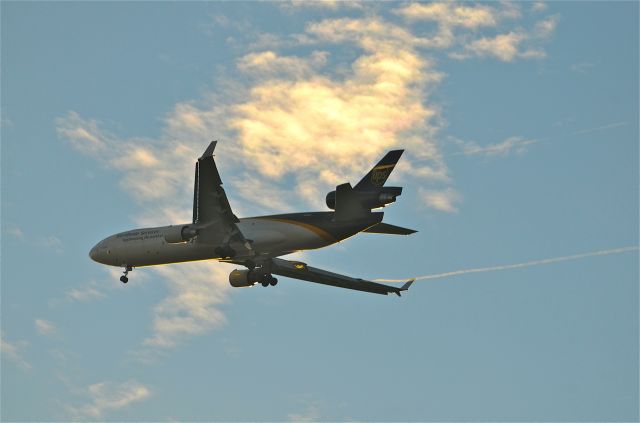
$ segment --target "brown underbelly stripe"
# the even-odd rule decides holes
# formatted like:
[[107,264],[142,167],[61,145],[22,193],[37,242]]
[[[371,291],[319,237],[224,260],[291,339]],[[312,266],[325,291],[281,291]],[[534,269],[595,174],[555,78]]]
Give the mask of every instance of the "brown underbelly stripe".
[[261,219],[273,221],[290,224],[302,227],[314,233],[322,238],[328,242],[334,243],[337,241],[334,237],[324,230],[316,226],[310,224],[292,220],[286,219],[266,217],[258,217]]

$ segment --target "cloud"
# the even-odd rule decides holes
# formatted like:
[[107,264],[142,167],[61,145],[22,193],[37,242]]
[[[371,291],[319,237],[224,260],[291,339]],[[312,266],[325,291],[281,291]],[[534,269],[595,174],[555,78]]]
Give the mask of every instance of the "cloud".
[[63,245],[60,239],[53,235],[50,235],[41,239],[37,242],[40,246],[53,251],[59,254],[63,252]]
[[459,4],[451,2],[444,3],[412,3],[402,7],[396,11],[397,14],[409,20],[435,21],[442,25],[454,27],[458,26],[471,29],[476,29],[480,27],[491,27],[497,25],[498,18],[494,9],[485,5],[476,5],[470,6],[466,4]]
[[73,301],[86,302],[102,298],[106,296],[105,294],[97,289],[93,286],[89,286],[81,288],[68,290],[66,294],[66,298]]
[[533,35],[540,38],[547,38],[551,36],[555,31],[557,27],[559,20],[559,15],[555,15],[539,21],[534,25]]
[[35,319],[34,324],[36,329],[39,334],[47,336],[55,334],[57,330],[56,326],[52,323],[43,319]]
[[[202,140],[206,140],[204,133],[215,133],[212,128],[216,124],[220,111],[212,109],[203,110],[190,103],[179,103],[165,121],[165,136],[156,140],[136,138],[130,139],[120,138],[103,129],[98,121],[81,118],[75,111],[57,120],[58,133],[80,152],[90,155],[107,167],[122,173],[121,184],[137,203],[147,210],[153,210],[153,214],[141,214],[135,219],[137,224],[147,226],[186,222],[191,221],[191,209],[193,170],[194,163],[205,147]],[[166,280],[171,294],[154,308],[152,333],[143,343],[144,348],[164,348],[173,347],[190,336],[209,330],[224,321],[224,317],[217,307],[227,298],[227,275],[221,271],[222,264],[200,263],[199,262],[152,269]],[[87,301],[104,297],[104,293],[93,285],[68,291],[65,297],[75,301]],[[67,138],[90,132],[89,138],[106,147],[99,152],[95,149],[86,149],[81,143],[84,138]],[[233,154],[220,154],[227,159]],[[133,279],[140,278],[143,274],[137,274]]]
[[291,422],[299,422],[301,423],[306,422],[310,422],[319,421],[320,417],[320,412],[318,407],[314,404],[310,404],[303,412],[296,412],[288,414],[287,419]]
[[89,155],[95,156],[107,150],[107,144],[103,138],[96,135],[100,133],[97,127],[97,121],[83,121],[76,112],[70,112],[66,119],[57,119],[57,129],[59,136],[69,141],[75,149]]
[[0,331],[0,350],[2,357],[3,357],[14,363],[24,370],[28,371],[32,369],[32,366],[23,358],[22,351],[27,347],[28,343],[25,341],[9,342],[5,337],[4,333]]
[[474,34],[481,29],[498,27],[504,20],[521,18],[521,11],[517,4],[504,1],[498,9],[484,4],[477,4],[446,2],[436,2],[434,3],[412,3],[401,7],[394,12],[410,22],[433,22],[437,24],[437,32],[430,38],[424,38],[420,40],[421,46],[445,49],[450,48],[468,38],[469,31]]
[[299,9],[305,8],[322,9],[326,9],[335,11],[339,9],[362,9],[364,6],[362,1],[356,0],[292,0],[286,1],[278,2],[279,7],[283,10],[290,12],[294,12]]
[[451,52],[450,57],[461,60],[469,58],[474,56],[479,57],[493,57],[505,62],[511,62],[518,58],[523,58],[527,59],[534,58],[543,58],[547,56],[543,50],[534,48],[521,49],[521,43],[529,37],[525,33],[511,32],[497,35],[494,37],[485,37],[474,40],[464,46],[464,52]]
[[545,2],[537,1],[535,2],[533,2],[531,6],[531,11],[536,12],[541,12],[546,11],[548,7],[546,3]]
[[[301,79],[270,78],[257,82],[250,90],[248,99],[235,106],[231,123],[236,131],[245,161],[261,176],[276,183],[288,176],[293,176],[295,193],[307,203],[320,205],[326,192],[338,183],[358,178],[389,149],[411,145],[411,154],[438,150],[434,137],[439,128],[439,108],[424,102],[428,92],[441,80],[442,74],[435,70],[431,61],[420,56],[413,48],[411,35],[399,27],[376,18],[354,19],[339,18],[325,20],[308,24],[306,30],[314,43],[354,43],[364,51],[351,62],[350,68],[340,79],[317,74]],[[448,169],[437,154],[422,157],[422,164],[432,170],[422,174],[443,178]],[[412,156],[408,155],[402,161],[410,161]]]
[[581,73],[582,74],[586,74],[588,73],[596,67],[596,64],[592,62],[588,62],[584,61],[586,62],[582,62],[571,64],[569,69],[573,72]]
[[461,201],[461,196],[453,188],[449,188],[442,190],[432,190],[420,189],[419,192],[420,196],[426,205],[434,209],[448,213],[457,213],[458,211],[456,204]]
[[158,347],[165,348],[174,347],[185,338],[203,333],[226,322],[224,315],[219,309],[219,305],[226,301],[227,293],[230,288],[228,281],[229,268],[220,263],[198,262],[200,263],[180,264],[159,267],[154,270],[168,280],[172,281],[169,287],[171,294],[153,308],[153,331],[151,336],[144,340],[144,346],[153,348]]
[[528,146],[539,142],[539,140],[524,139],[524,138],[517,136],[507,138],[507,139],[501,142],[482,146],[473,141],[463,141],[451,138],[452,142],[459,145],[463,150],[459,153],[454,153],[450,155],[484,156],[507,156],[514,151],[517,154],[523,154]]
[[[198,99],[180,102],[163,118],[160,135],[155,138],[122,137],[108,131],[98,120],[84,117],[73,111],[55,121],[59,136],[75,149],[121,175],[120,185],[140,207],[141,213],[134,218],[137,225],[152,226],[191,221],[193,164],[213,135],[221,140],[217,149],[217,163],[235,214],[309,206],[324,208],[324,195],[339,183],[357,181],[388,149],[407,148],[394,178],[412,177],[428,184],[449,185],[453,182],[438,140],[445,122],[431,94],[445,76],[428,48],[450,48],[457,42],[472,46],[458,53],[468,56],[485,55],[509,61],[538,54],[524,40],[477,38],[479,29],[499,29],[503,22],[520,17],[520,7],[507,3],[496,6],[442,3],[435,5],[400,6],[397,13],[412,22],[433,20],[440,31],[431,37],[423,37],[409,26],[396,24],[375,15],[375,7],[363,17],[335,18],[306,22],[302,33],[284,36],[250,30],[254,42],[233,41],[239,56],[234,68],[242,73],[242,77],[217,79],[215,88]],[[219,264],[195,263],[153,269],[166,280],[170,294],[153,309],[152,333],[143,341],[143,351],[171,348],[192,336],[200,334],[226,322],[220,307],[228,297],[227,273]],[[448,212],[455,211],[461,197],[451,187],[423,191],[426,205]],[[100,296],[90,288],[67,293],[76,301]],[[225,17],[214,17],[216,26],[233,25]],[[320,6],[333,7],[329,2]],[[455,31],[467,31],[462,36]]]
[[119,384],[108,381],[97,383],[89,386],[85,391],[85,395],[89,397],[89,403],[78,406],[68,406],[67,410],[74,419],[103,419],[106,413],[120,410],[150,397],[152,393],[148,387],[134,380],[129,381]]
[[312,73],[316,69],[326,64],[328,53],[321,51],[314,51],[308,58],[304,58],[291,56],[281,56],[271,50],[262,52],[248,54],[239,59],[237,65],[238,69],[246,73],[261,77],[261,78],[277,76],[281,77],[288,76],[295,78],[301,78]]
[[25,236],[23,232],[18,226],[12,225],[6,229],[7,234],[17,239],[22,240],[26,237]]

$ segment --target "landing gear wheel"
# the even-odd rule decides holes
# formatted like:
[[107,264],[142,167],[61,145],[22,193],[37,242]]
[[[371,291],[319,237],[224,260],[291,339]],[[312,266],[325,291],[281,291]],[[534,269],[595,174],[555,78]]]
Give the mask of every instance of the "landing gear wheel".
[[272,286],[273,286],[277,285],[278,281],[277,278],[273,277],[271,277],[270,284]]
[[123,274],[120,278],[120,280],[121,282],[126,284],[128,282],[128,278],[127,276],[129,272],[133,270],[132,266],[129,266],[127,265],[124,270]]
[[261,283],[263,287],[265,287],[269,286],[269,282],[265,280],[264,279]]

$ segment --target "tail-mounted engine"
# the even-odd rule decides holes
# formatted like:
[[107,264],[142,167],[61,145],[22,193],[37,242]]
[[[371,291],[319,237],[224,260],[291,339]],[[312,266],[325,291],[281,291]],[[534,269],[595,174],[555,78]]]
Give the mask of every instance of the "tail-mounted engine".
[[[363,208],[372,209],[383,207],[396,201],[396,197],[402,194],[402,187],[382,187],[377,189],[363,191],[354,189],[351,193],[355,197],[354,200],[358,202]],[[326,197],[326,203],[329,208],[335,210],[336,206],[336,191],[330,191]]]
[[186,242],[192,239],[197,236],[198,232],[194,226],[190,225],[180,225],[176,226],[171,226],[165,230],[164,238],[167,243],[179,243]]

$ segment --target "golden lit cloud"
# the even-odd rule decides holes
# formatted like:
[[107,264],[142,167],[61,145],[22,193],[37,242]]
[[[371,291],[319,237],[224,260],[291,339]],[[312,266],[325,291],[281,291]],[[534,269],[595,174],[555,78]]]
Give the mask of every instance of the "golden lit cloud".
[[[448,186],[453,182],[437,138],[446,123],[431,93],[445,77],[429,48],[450,48],[443,53],[459,58],[492,57],[505,61],[541,56],[545,52],[530,43],[533,37],[517,28],[503,29],[503,22],[520,17],[519,6],[509,3],[491,4],[417,3],[398,7],[396,13],[409,22],[430,21],[438,28],[427,38],[410,25],[397,25],[376,15],[374,7],[361,17],[342,17],[306,22],[303,33],[283,35],[260,33],[245,45],[235,40],[239,55],[234,68],[243,76],[218,80],[215,88],[197,100],[180,102],[164,117],[161,135],[156,139],[122,138],[107,132],[95,119],[83,119],[75,111],[57,120],[58,135],[78,151],[121,173],[120,186],[143,208],[135,223],[150,226],[191,221],[193,164],[211,139],[220,139],[216,160],[235,214],[294,211],[312,207],[326,210],[323,197],[338,184],[349,181],[355,184],[386,151],[403,147],[407,150],[392,178],[410,178],[431,186],[419,195],[427,206],[447,212],[455,212],[462,196]],[[142,346],[148,349],[173,347],[188,337],[208,331],[226,321],[219,307],[228,295],[227,269],[221,264],[197,263],[157,268],[157,272],[166,279],[170,294],[154,308],[152,330]],[[542,20],[536,29],[540,35],[554,31],[555,22]],[[497,152],[515,149],[521,142],[495,146]],[[213,24],[232,28],[236,25],[218,16]],[[501,35],[476,35],[480,29],[500,31]],[[333,13],[334,3],[321,4]]]
[[480,5],[468,6],[466,3],[458,4],[450,2],[444,3],[413,3],[405,6],[397,10],[396,13],[410,20],[419,20],[434,21],[447,26],[459,26],[474,29],[481,27],[488,27],[495,26],[498,21],[496,13],[492,8],[485,5]]
[[442,190],[428,190],[420,189],[420,195],[427,206],[447,213],[457,213],[458,211],[456,206],[461,200],[460,194],[451,188],[449,188]]
[[[405,147],[408,142],[414,150],[411,154],[422,155],[425,167],[429,165],[442,174],[447,172],[444,163],[420,152],[437,152],[437,146],[431,136],[438,128],[438,108],[424,103],[428,90],[440,81],[442,74],[434,69],[431,61],[417,53],[413,47],[414,38],[402,28],[378,19],[331,19],[307,25],[307,31],[315,43],[355,43],[364,51],[352,61],[350,71],[343,78],[331,78],[317,73],[301,79],[269,78],[257,83],[249,92],[249,99],[235,107],[231,123],[236,130],[245,161],[252,164],[255,170],[275,182],[286,175],[294,175],[296,182],[296,192],[309,203],[320,204],[332,184],[360,177],[389,149]],[[251,56],[252,60],[277,60],[275,55]],[[428,177],[430,172],[421,172]]]
[[237,65],[238,69],[246,73],[255,75],[263,78],[276,76],[281,77],[287,76],[295,78],[300,78],[310,74],[314,69],[322,66],[326,63],[328,54],[327,52],[317,51],[313,52],[308,58],[303,58],[291,56],[281,56],[271,50],[258,53],[251,53],[243,57],[239,60]]
[[456,59],[466,59],[472,57],[493,57],[505,62],[510,62],[518,58],[530,59],[533,58],[542,58],[546,57],[546,53],[542,50],[537,48],[528,48],[523,50],[521,47],[522,42],[528,39],[528,35],[520,32],[510,32],[505,34],[501,34],[494,37],[484,37],[473,41],[465,45],[463,52],[453,52],[449,56]]

